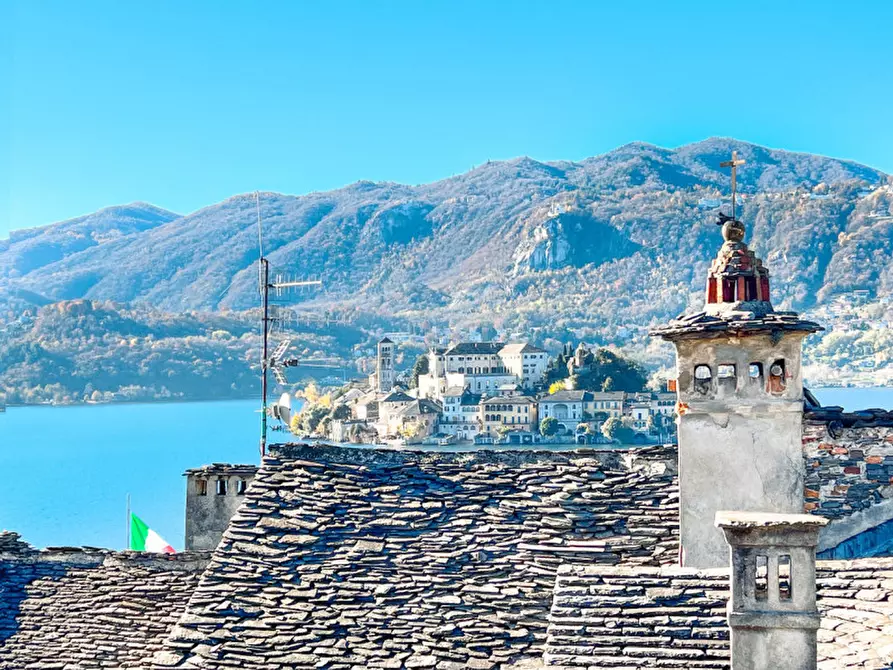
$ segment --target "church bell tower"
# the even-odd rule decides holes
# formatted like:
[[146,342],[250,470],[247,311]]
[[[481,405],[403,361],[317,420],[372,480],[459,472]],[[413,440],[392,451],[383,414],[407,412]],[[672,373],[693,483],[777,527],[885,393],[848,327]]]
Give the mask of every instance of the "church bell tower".
[[376,371],[377,388],[375,389],[380,393],[388,393],[393,389],[395,382],[394,353],[394,342],[386,337],[378,342],[377,348]]
[[[714,525],[715,512],[729,510],[748,512],[802,513],[804,469],[802,451],[803,385],[801,371],[801,341],[809,334],[823,329],[817,324],[800,318],[796,313],[776,311],[771,304],[769,272],[744,241],[745,225],[734,217],[720,215],[723,243],[707,274],[705,308],[652,330],[651,334],[675,344],[677,357],[677,370],[681,559],[683,566],[706,568],[728,566],[729,551],[721,533]],[[732,167],[734,203],[735,168],[742,163],[733,153],[733,160],[722,165]]]

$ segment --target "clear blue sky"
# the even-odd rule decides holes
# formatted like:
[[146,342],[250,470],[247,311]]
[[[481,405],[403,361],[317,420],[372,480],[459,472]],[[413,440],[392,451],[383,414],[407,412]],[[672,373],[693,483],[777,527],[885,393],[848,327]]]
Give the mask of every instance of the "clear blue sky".
[[526,155],[543,160],[584,158],[636,139],[672,147],[721,134],[771,146],[851,158],[893,173],[893,2],[652,2],[464,2],[450,1],[128,2],[0,0],[0,238],[13,229],[52,222],[111,205],[142,199],[183,214],[235,194],[257,189],[296,193],[334,188],[361,179],[427,182],[467,170],[482,161]]

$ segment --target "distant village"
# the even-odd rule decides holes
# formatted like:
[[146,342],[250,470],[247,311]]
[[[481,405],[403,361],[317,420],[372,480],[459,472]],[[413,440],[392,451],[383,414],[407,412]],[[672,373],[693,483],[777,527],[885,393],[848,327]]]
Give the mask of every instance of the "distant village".
[[[674,440],[676,395],[672,392],[602,390],[575,389],[575,381],[585,376],[596,363],[594,353],[582,344],[556,358],[531,343],[461,342],[442,347],[433,347],[425,354],[427,371],[413,376],[399,375],[395,367],[396,343],[386,336],[377,345],[375,369],[365,382],[351,382],[327,399],[329,405],[328,420],[318,422],[317,435],[336,442],[399,445],[436,445],[469,444],[482,445],[656,443]],[[549,371],[557,365],[568,367],[562,379],[549,383]]]

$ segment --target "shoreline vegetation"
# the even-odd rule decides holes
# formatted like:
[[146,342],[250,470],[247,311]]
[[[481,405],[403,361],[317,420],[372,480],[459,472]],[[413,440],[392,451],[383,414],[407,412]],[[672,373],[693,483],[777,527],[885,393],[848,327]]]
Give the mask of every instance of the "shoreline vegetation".
[[[0,318],[0,405],[11,407],[164,402],[198,402],[248,399],[260,396],[258,357],[260,342],[253,313],[210,314],[197,312],[174,315],[147,307],[75,299],[36,307],[17,306],[23,311],[5,322]],[[274,387],[269,397],[272,402],[282,391],[293,391],[312,382],[327,392],[338,388],[342,381],[362,377],[374,367],[373,341],[380,335],[380,324],[369,323],[366,328],[338,328],[330,334],[323,325],[279,335],[292,340],[291,350],[303,360],[328,360],[327,368],[298,367],[287,387]],[[807,362],[804,366],[808,388],[893,388],[893,379],[883,374],[887,366],[872,370],[863,367],[849,376],[827,365]],[[412,333],[399,348],[398,363],[411,376],[411,363],[427,349],[430,337]],[[671,369],[667,364],[654,365],[653,356],[640,358],[623,347],[611,347],[620,357],[641,361],[640,367],[649,377],[668,377]],[[836,331],[805,349],[805,360],[818,359],[829,350],[829,338],[843,344],[850,341],[844,333]]]

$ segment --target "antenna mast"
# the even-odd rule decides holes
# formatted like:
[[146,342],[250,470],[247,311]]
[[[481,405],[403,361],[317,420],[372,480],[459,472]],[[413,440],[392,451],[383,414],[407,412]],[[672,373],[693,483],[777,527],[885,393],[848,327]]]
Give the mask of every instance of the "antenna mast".
[[[270,316],[270,292],[272,288],[278,296],[285,289],[308,286],[321,286],[322,282],[318,280],[294,281],[270,281],[269,270],[269,260],[264,256],[263,247],[262,225],[259,202],[259,192],[255,191],[259,246],[259,275],[262,306],[262,345],[261,368],[261,422],[260,453],[261,459],[266,455],[268,403],[268,372],[270,368],[275,366],[284,353],[288,345],[277,350],[271,358],[269,354],[269,336],[270,324],[273,320]],[[292,365],[296,365],[297,361],[283,362]]]

